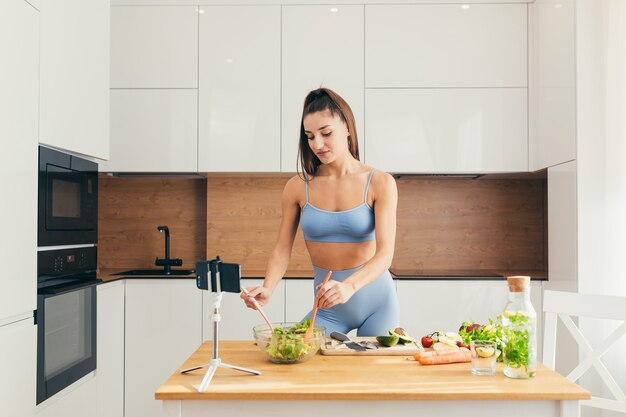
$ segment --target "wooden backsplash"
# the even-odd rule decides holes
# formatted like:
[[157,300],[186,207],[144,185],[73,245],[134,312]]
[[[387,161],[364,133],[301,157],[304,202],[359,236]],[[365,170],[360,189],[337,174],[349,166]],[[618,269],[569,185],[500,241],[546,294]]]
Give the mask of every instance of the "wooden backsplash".
[[408,179],[397,180],[399,196],[397,218],[397,236],[393,268],[408,270],[465,270],[547,270],[546,209],[545,180],[539,179],[526,180],[512,179],[491,180],[487,179]]
[[170,228],[171,242],[171,258],[183,258],[183,267],[194,268],[196,260],[204,259],[206,251],[206,179],[172,179],[114,178],[102,176],[99,179],[99,203],[98,264],[100,268],[154,268],[155,257],[164,258],[164,234],[157,231],[158,225],[166,225]]
[[[155,228],[161,224],[168,224],[172,233],[172,257],[184,258],[185,266],[191,267],[197,259],[214,258],[217,254],[227,261],[241,263],[244,275],[264,270],[277,236],[280,220],[280,205],[282,189],[290,176],[280,175],[211,176],[205,180],[179,180],[102,178],[100,184],[99,263],[101,267],[118,268],[152,267],[155,256],[163,257],[163,236]],[[397,180],[399,193],[397,238],[393,268],[408,270],[547,270],[546,183],[544,179],[440,179],[402,178]],[[310,260],[301,234],[298,230],[289,271],[311,272]]]
[[[209,177],[207,183],[207,256],[212,258],[219,255],[224,259],[241,264],[244,276],[249,271],[264,271],[269,255],[275,244],[280,223],[282,190],[290,176],[279,175],[274,177],[258,176]],[[292,271],[312,271],[311,263],[304,242],[302,232],[298,230],[293,249],[291,260],[288,269]]]

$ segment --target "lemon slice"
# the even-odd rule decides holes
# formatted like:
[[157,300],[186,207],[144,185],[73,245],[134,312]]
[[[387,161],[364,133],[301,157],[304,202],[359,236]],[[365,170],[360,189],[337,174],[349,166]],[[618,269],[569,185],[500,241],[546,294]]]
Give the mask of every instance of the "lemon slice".
[[510,316],[515,315],[515,311],[507,310],[506,309],[503,313],[503,315],[505,318],[509,318]]
[[486,347],[476,347],[475,351],[479,357],[486,358],[493,356],[495,352],[494,348]]
[[524,311],[520,310],[516,311],[507,310],[503,312],[503,316],[506,318],[508,318],[512,316],[526,316],[526,314]]

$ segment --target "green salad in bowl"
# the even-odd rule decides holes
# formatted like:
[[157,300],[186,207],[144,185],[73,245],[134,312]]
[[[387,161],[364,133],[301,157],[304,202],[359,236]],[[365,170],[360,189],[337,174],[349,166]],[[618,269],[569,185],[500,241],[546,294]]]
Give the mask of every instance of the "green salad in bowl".
[[272,323],[273,333],[267,324],[258,325],[253,328],[254,337],[259,347],[266,355],[271,362],[278,363],[296,363],[303,362],[318,352],[325,339],[325,327],[315,327],[309,338],[304,339],[311,320],[307,319],[300,323]]

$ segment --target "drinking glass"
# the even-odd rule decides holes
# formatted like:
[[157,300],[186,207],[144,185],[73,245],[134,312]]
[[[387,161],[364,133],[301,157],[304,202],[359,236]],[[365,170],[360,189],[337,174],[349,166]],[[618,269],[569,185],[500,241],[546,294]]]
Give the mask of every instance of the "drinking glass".
[[496,363],[497,354],[496,343],[493,341],[478,340],[474,341],[471,341],[472,374],[477,375],[495,375]]

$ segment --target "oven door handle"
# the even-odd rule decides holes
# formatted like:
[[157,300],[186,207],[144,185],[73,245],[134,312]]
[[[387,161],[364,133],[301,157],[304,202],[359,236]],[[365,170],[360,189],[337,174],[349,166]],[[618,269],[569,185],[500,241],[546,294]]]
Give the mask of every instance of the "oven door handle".
[[94,286],[102,281],[99,279],[90,279],[90,280],[75,282],[77,283],[70,283],[53,287],[42,288],[38,290],[38,293],[42,295],[58,295]]

